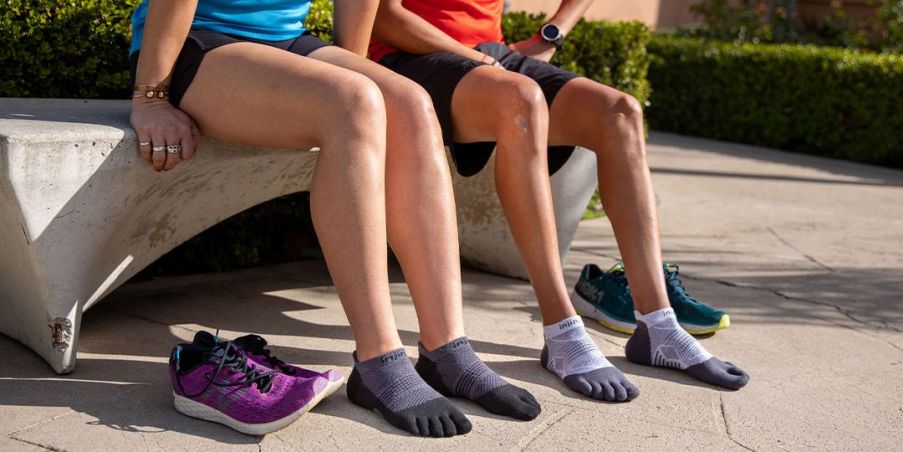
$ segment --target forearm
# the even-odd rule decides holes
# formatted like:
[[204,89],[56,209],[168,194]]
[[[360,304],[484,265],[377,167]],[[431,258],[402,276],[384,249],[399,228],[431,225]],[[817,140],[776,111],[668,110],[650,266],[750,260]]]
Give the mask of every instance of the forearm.
[[427,21],[403,7],[400,0],[382,0],[380,4],[374,29],[375,36],[384,42],[400,50],[415,54],[424,54],[440,52],[451,52],[472,59],[479,60],[483,59],[483,54],[460,43]]
[[334,5],[334,26],[336,43],[346,49],[362,56],[366,56],[375,17],[380,0],[335,0]]
[[583,16],[588,8],[592,4],[593,0],[562,0],[558,10],[547,22],[556,24],[566,36],[570,31]]
[[198,0],[153,0],[149,2],[140,55],[137,68],[136,83],[144,85],[159,85],[168,79],[190,29],[195,12]]

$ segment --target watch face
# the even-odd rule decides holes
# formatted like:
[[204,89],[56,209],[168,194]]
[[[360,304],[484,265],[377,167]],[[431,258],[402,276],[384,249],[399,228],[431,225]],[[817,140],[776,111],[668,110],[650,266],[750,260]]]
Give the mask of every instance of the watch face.
[[549,24],[543,27],[541,31],[543,38],[549,41],[555,41],[560,35],[560,30],[555,24]]

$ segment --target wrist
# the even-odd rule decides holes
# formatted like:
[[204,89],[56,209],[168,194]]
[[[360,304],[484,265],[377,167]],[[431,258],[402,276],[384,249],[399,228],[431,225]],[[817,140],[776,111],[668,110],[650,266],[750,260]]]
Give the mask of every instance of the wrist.
[[153,98],[149,98],[142,96],[136,96],[131,99],[132,107],[138,107],[151,105],[158,104],[169,104],[169,101],[167,99]]

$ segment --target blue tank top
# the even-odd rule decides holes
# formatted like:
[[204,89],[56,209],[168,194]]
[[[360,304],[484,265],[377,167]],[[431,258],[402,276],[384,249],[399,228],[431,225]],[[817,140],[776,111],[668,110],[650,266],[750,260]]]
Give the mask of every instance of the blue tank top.
[[[309,12],[311,0],[199,0],[192,27],[227,34],[265,41],[282,41],[296,38],[304,32],[304,22]],[[149,0],[144,0],[132,15],[132,39],[130,54],[141,48],[144,27]]]

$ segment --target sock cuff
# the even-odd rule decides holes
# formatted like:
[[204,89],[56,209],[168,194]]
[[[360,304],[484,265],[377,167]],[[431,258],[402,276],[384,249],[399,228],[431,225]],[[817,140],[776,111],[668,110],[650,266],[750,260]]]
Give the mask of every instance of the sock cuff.
[[359,361],[357,355],[356,351],[352,353],[354,360],[354,367],[358,369],[361,373],[366,373],[370,371],[386,367],[395,367],[400,360],[405,360],[410,366],[410,362],[404,348],[397,348],[399,349],[393,350],[364,361]]
[[545,339],[557,336],[576,329],[584,329],[583,321],[579,315],[575,315],[564,319],[554,324],[545,326],[543,327]]
[[676,317],[673,308],[668,307],[646,314],[642,314],[636,310],[635,313],[636,318],[641,321],[649,327],[651,327],[663,322],[674,323],[676,324]]
[[435,361],[444,355],[454,354],[460,352],[462,347],[466,349],[473,349],[470,345],[469,340],[466,336],[464,336],[454,339],[432,351],[427,350],[425,346],[420,342],[418,342],[418,347],[419,353],[433,361]]

